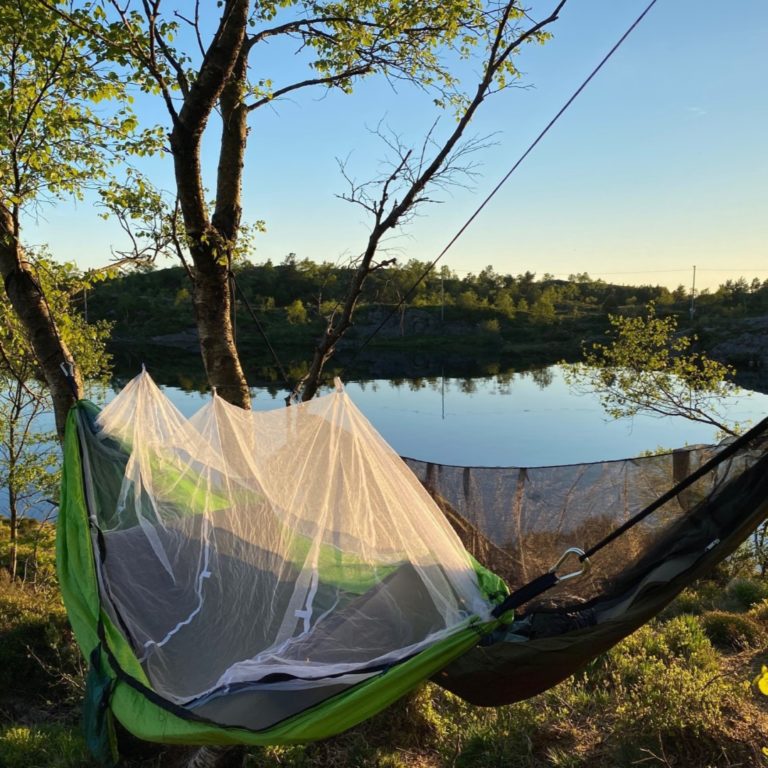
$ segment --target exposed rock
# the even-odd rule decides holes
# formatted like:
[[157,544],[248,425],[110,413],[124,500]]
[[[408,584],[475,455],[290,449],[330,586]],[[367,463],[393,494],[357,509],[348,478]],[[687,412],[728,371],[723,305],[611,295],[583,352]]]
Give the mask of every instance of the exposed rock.
[[708,349],[707,353],[713,358],[733,366],[737,369],[736,382],[747,388],[768,393],[768,316],[741,319],[736,326],[722,333],[723,338]]
[[738,328],[734,328],[729,336],[716,344],[708,351],[712,357],[742,368],[748,367],[768,369],[768,316],[745,318],[739,322]]
[[452,336],[469,335],[475,330],[475,326],[469,321],[447,321],[443,322],[437,314],[419,308],[406,308],[392,315],[381,329],[377,330],[379,326],[392,311],[387,308],[372,308],[363,316],[357,318],[354,327],[356,338],[365,338],[376,330],[377,336],[384,338],[393,338],[420,335],[429,335]]
[[181,349],[191,352],[199,352],[200,347],[198,334],[196,327],[191,327],[179,332],[175,333],[154,336],[150,339],[153,344]]

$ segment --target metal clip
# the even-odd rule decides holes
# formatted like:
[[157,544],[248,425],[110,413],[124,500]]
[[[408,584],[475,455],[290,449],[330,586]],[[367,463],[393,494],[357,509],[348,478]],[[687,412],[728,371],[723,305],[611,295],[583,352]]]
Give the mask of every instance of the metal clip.
[[71,361],[65,361],[60,364],[60,368],[62,372],[65,376],[70,378],[74,378],[74,363]]
[[565,550],[565,551],[553,567],[549,569],[549,573],[556,573],[559,567],[571,556],[576,556],[581,564],[581,568],[561,576],[557,576],[558,582],[566,581],[580,577],[590,569],[591,565],[589,559],[585,556],[585,552],[579,548],[572,547]]

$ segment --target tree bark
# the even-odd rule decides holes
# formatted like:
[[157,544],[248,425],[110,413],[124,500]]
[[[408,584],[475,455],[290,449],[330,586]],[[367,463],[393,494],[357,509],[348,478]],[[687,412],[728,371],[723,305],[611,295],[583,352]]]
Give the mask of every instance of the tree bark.
[[193,301],[202,356],[207,377],[211,386],[216,388],[217,394],[229,402],[245,409],[250,409],[250,393],[235,345],[231,313],[231,297],[228,280],[228,266],[215,260],[213,254],[203,254],[195,259]]
[[[193,301],[203,360],[209,382],[225,400],[244,408],[250,408],[250,393],[237,353],[231,319],[231,297],[228,288],[228,274],[240,218],[240,191],[245,134],[244,124],[241,132],[237,124],[238,83],[245,80],[245,59],[243,51],[249,6],[248,0],[229,0],[225,5],[220,26],[205,56],[201,69],[188,94],[178,115],[173,115],[174,125],[170,137],[179,201],[194,269]],[[201,139],[211,113],[220,99],[223,107],[231,103],[229,116],[223,115],[224,129],[220,157],[216,210],[213,220],[209,218],[202,181],[200,154]]]
[[11,485],[8,489],[9,505],[9,519],[10,527],[9,550],[9,560],[8,569],[11,581],[15,581],[17,572],[18,533],[18,517],[15,491]]
[[68,411],[83,394],[83,383],[78,371],[74,371],[74,393],[60,365],[72,362],[72,356],[60,335],[54,319],[51,315],[44,294],[27,262],[23,258],[23,253],[18,237],[13,214],[0,202],[0,275],[3,279],[8,300],[21,321],[43,375],[49,387],[52,397],[58,435],[62,439]]

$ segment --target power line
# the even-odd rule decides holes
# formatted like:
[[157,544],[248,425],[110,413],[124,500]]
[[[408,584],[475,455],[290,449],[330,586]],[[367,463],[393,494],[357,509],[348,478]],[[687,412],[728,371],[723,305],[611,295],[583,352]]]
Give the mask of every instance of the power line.
[[[690,267],[681,268],[625,270],[619,271],[602,271],[582,270],[591,276],[622,275],[662,274],[679,273],[690,273]],[[743,276],[745,274],[768,273],[768,269],[746,268],[742,269],[729,267],[725,268],[703,268],[697,267],[697,272],[719,273]],[[451,271],[457,274],[472,274],[479,273],[483,269],[460,267],[462,268],[451,268]],[[541,273],[555,277],[566,277],[579,273],[574,271],[566,272],[552,272],[543,269]]]

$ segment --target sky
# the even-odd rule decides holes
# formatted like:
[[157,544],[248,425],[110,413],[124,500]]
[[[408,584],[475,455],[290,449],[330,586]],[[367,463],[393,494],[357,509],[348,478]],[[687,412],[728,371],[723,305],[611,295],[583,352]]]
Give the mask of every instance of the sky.
[[[713,0],[658,0],[654,8],[442,261],[461,276],[492,264],[497,272],[566,275],[582,271],[614,283],[690,286],[696,265],[696,289],[713,288],[728,279],[768,279],[768,6],[765,0],[735,0],[727,5]],[[380,171],[387,149],[370,131],[380,122],[416,145],[438,116],[438,130],[449,130],[453,115],[439,112],[426,94],[374,78],[360,84],[353,95],[306,91],[252,115],[243,191],[245,221],[265,220],[266,232],[257,236],[251,260],[280,262],[290,252],[317,261],[340,262],[363,251],[370,223],[362,210],[337,198],[347,189],[336,159],[345,158],[349,174],[362,181]],[[645,7],[648,0],[570,0],[551,29],[555,37],[543,46],[527,46],[517,60],[525,86],[494,95],[482,108],[469,135],[491,137],[492,145],[474,156],[479,172],[471,187],[440,194],[441,203],[429,206],[387,246],[399,261],[432,259]],[[83,268],[103,266],[124,243],[119,228],[98,218],[92,199],[45,208],[24,223],[27,244],[48,244],[57,258],[76,261]],[[269,49],[251,62],[253,75],[279,79],[301,71],[297,57]],[[160,188],[173,189],[171,157],[153,159],[145,168]],[[205,146],[206,186],[213,188],[217,126],[212,122]],[[137,101],[143,119],[166,120],[159,102]],[[531,2],[533,15],[543,16],[555,3]]]

